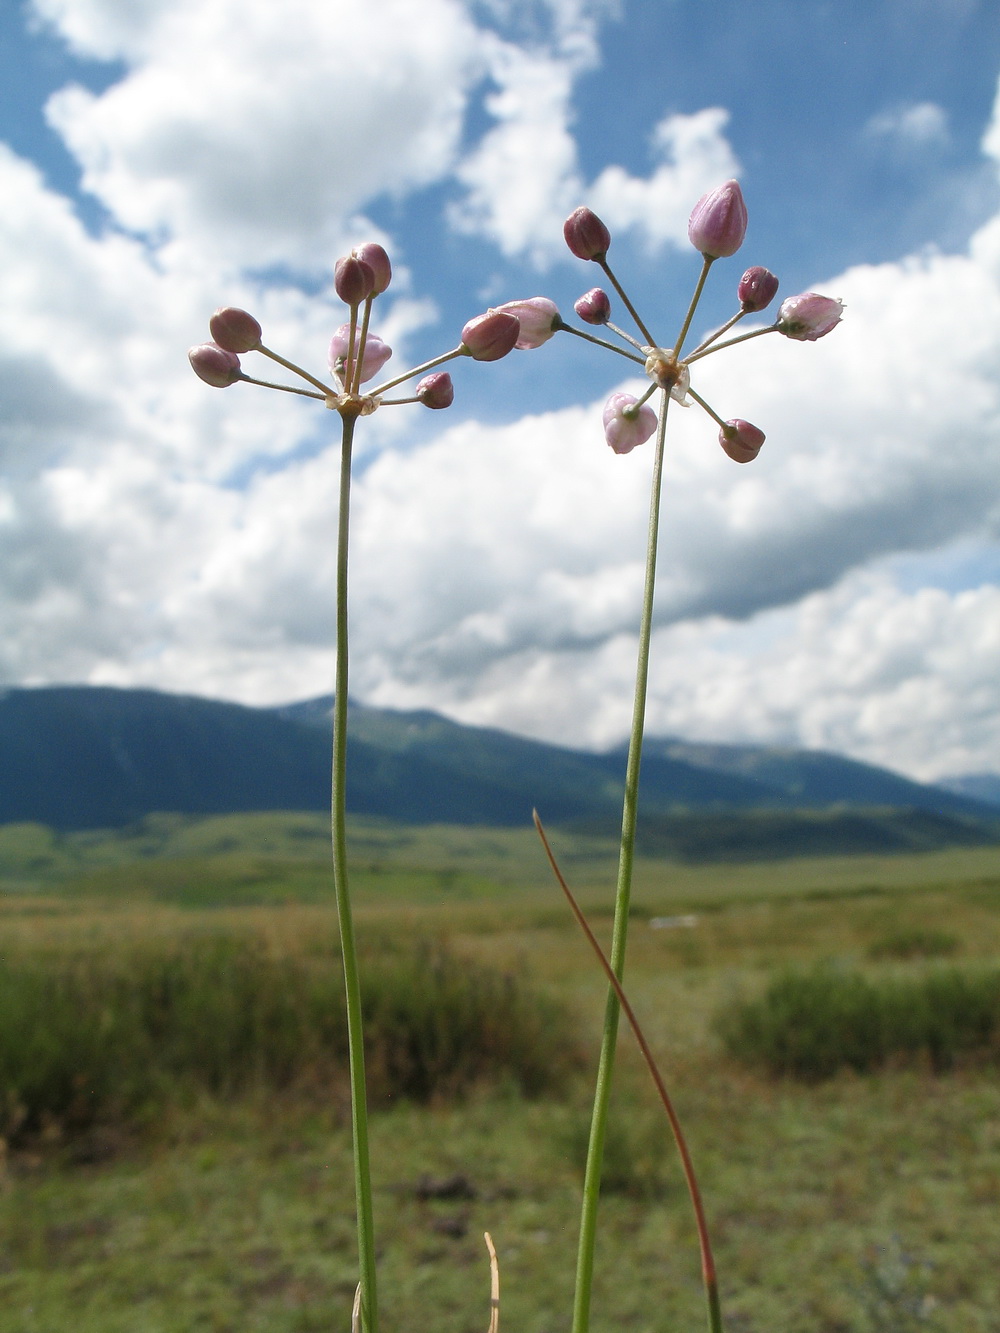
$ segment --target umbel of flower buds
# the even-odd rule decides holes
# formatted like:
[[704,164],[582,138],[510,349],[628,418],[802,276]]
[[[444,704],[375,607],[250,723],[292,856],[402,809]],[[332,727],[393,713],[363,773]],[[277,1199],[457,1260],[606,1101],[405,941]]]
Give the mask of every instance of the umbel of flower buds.
[[693,246],[708,259],[731,256],[742,246],[748,223],[748,215],[741,189],[737,181],[733,179],[703,196],[695,206],[689,218],[688,233]]

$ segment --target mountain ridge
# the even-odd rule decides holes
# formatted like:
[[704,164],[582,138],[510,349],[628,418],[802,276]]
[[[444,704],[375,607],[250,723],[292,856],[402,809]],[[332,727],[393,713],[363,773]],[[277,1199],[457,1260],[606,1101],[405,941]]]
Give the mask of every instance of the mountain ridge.
[[[39,822],[58,829],[117,828],[160,810],[194,814],[328,808],[330,695],[268,709],[150,690],[98,686],[8,687],[0,692],[0,823]],[[553,746],[496,729],[468,727],[427,710],[406,711],[375,708],[350,701],[347,809],[403,822],[512,825],[528,821],[534,805],[550,823],[584,823],[613,829],[619,820],[625,748],[598,753]],[[997,817],[996,809],[967,795],[913,782],[895,773],[826,753],[763,747],[715,746],[651,736],[644,751],[641,812],[654,820],[682,812],[721,815],[728,811],[864,808],[914,809],[940,819],[977,822]]]

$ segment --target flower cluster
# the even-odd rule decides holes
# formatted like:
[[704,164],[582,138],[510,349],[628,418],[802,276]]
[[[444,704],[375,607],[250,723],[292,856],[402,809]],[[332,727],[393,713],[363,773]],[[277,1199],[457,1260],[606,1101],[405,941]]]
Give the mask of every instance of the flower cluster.
[[[382,246],[368,242],[335,262],[334,286],[338,296],[349,308],[350,318],[338,327],[331,340],[328,359],[332,384],[323,381],[263,345],[261,325],[250,313],[234,307],[219,308],[209,321],[212,341],[189,349],[190,366],[203,381],[220,389],[241,381],[317,399],[346,418],[368,415],[381,406],[418,402],[431,409],[445,409],[453,403],[454,387],[450,374],[433,369],[461,355],[479,361],[497,361],[516,347],[533,347],[545,340],[540,331],[540,317],[533,307],[525,311],[524,326],[519,318],[521,302],[488,311],[465,324],[458,346],[363,393],[360,387],[378,375],[393,354],[390,346],[370,330],[372,302],[391,285],[391,260]],[[240,355],[253,351],[261,354],[302,378],[310,389],[258,379],[243,372]],[[410,397],[385,398],[386,392],[422,374]]]
[[[620,340],[616,343],[564,324],[554,307],[538,313],[538,323],[553,332],[562,329],[611,350],[641,365],[652,386],[639,398],[620,392],[610,396],[602,416],[608,445],[617,453],[626,454],[655,434],[658,418],[647,402],[656,390],[686,406],[691,398],[719,424],[719,442],[729,457],[743,464],[756,457],[765,438],[759,428],[739,418],[724,420],[690,386],[690,368],[696,361],[723,348],[773,331],[797,341],[814,341],[830,332],[842,318],[842,302],[809,291],[782,302],[773,325],[719,341],[741,318],[765,309],[777,295],[778,278],[764,267],[754,266],[745,271],[737,286],[738,310],[726,323],[683,358],[681,352],[711,264],[738,251],[743,242],[748,224],[747,210],[739,183],[732,179],[699,200],[689,217],[689,240],[703,258],[702,271],[684,323],[671,348],[657,345],[607,263],[612,238],[606,225],[589,209],[581,206],[565,221],[564,234],[569,250],[579,258],[599,264],[639,329],[639,339],[611,322],[611,297],[597,286],[578,298],[574,310],[583,323],[608,329]],[[533,302],[512,303],[523,322],[529,319],[522,307],[542,302],[540,297]]]

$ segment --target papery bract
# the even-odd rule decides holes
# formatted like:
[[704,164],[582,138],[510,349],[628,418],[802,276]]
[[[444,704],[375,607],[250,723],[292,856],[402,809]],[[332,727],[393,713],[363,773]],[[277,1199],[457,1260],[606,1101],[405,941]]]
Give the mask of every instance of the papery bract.
[[423,405],[434,410],[446,409],[452,405],[454,398],[454,388],[451,376],[445,372],[437,372],[423,378],[416,386],[415,395]]
[[628,393],[620,392],[614,394],[608,399],[603,412],[603,421],[606,441],[616,454],[624,455],[643,443],[655,432],[657,425],[657,415],[648,404],[638,405],[638,400]]
[[352,256],[369,266],[373,272],[374,284],[372,290],[372,295],[378,295],[385,291],[390,284],[392,271],[388,254],[382,246],[373,242],[369,242],[353,249]]
[[574,303],[574,309],[580,319],[591,325],[604,325],[610,320],[611,312],[610,300],[606,292],[599,288],[592,288]]
[[519,333],[514,345],[516,349],[525,350],[537,348],[550,339],[558,329],[562,321],[557,305],[547,297],[535,297],[505,303],[496,309],[514,316],[519,320]]
[[[338,328],[331,341],[329,351],[329,363],[331,371],[346,384],[352,377],[351,370],[345,366],[349,347],[351,325],[345,323]],[[361,383],[373,378],[392,355],[392,349],[375,335],[369,334],[366,339],[361,370]]]
[[764,432],[752,424],[741,419],[732,419],[719,432],[719,443],[729,457],[740,464],[752,461],[757,455],[766,438]]
[[214,343],[206,343],[191,348],[188,353],[188,358],[193,370],[200,379],[214,387],[227,387],[241,378],[240,360],[236,354]]
[[258,347],[262,336],[261,326],[255,318],[246,311],[235,307],[223,307],[216,310],[209,320],[210,332],[214,341],[220,348],[233,353],[245,353]]
[[695,206],[689,218],[688,231],[691,242],[698,251],[708,258],[726,257],[735,253],[743,243],[748,221],[747,210],[739,183],[733,179],[702,197]]
[[593,211],[585,207],[578,207],[564,223],[564,237],[569,248],[575,256],[584,260],[602,260],[606,255],[611,243],[611,236],[607,227]]
[[765,267],[753,266],[744,272],[738,286],[737,295],[742,311],[746,313],[756,312],[765,309],[773,299],[779,286],[779,279]]
[[842,301],[810,292],[787,298],[780,307],[775,327],[780,333],[789,338],[802,341],[815,341],[829,333],[841,320],[844,307]]
[[520,323],[517,316],[503,310],[491,309],[485,313],[470,320],[462,329],[461,342],[466,354],[478,361],[495,361],[508,354],[516,345],[520,331]]

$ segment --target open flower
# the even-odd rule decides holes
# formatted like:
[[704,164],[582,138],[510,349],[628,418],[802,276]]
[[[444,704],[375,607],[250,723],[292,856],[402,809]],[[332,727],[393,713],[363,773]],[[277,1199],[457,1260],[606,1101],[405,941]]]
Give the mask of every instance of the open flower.
[[[349,349],[351,326],[345,323],[339,327],[331,340],[328,357],[331,371],[346,384],[352,379],[353,369],[346,366],[346,360]],[[366,382],[375,376],[392,355],[392,349],[379,338],[370,334],[366,338],[361,368],[361,383]]]
[[635,396],[620,391],[608,399],[603,412],[603,423],[607,443],[616,454],[627,454],[650,438],[657,428],[657,417],[655,411],[646,404],[639,405]]

